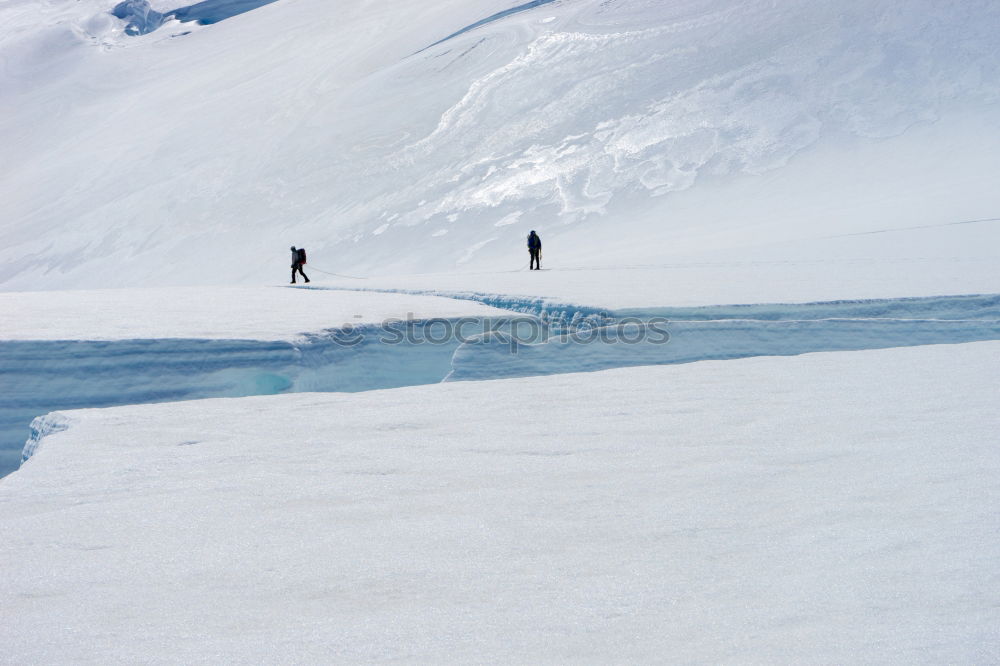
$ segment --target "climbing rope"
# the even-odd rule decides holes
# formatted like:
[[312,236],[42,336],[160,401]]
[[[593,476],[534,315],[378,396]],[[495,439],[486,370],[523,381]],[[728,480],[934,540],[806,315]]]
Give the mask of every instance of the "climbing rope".
[[307,265],[310,270],[333,276],[349,279],[360,280],[364,280],[368,278],[362,277],[346,275],[327,271],[316,267],[312,264]]

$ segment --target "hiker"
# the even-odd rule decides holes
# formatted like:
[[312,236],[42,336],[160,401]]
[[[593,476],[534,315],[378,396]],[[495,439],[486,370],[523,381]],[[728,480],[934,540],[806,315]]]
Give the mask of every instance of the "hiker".
[[310,281],[301,268],[306,262],[306,254],[305,249],[298,249],[294,246],[291,246],[292,262],[291,284],[296,284],[296,270],[304,279],[305,283],[309,283]]
[[529,266],[529,270],[535,269],[540,270],[540,260],[542,245],[541,240],[534,230],[532,230],[529,235],[527,241],[530,257]]

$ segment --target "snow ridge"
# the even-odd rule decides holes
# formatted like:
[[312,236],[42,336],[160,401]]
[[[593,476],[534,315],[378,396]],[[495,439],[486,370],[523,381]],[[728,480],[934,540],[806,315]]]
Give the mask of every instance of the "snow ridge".
[[494,14],[461,29],[434,43],[418,52],[419,53],[488,24],[519,13],[544,5],[554,2],[554,0],[531,0],[531,1]]
[[30,426],[30,437],[23,447],[21,462],[22,464],[34,455],[39,449],[46,438],[56,433],[67,430],[74,422],[73,418],[60,412],[52,412],[33,419]]

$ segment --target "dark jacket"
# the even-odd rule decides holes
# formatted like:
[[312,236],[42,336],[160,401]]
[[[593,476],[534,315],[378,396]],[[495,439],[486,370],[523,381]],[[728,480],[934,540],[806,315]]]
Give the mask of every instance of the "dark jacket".
[[539,236],[535,233],[531,233],[528,237],[527,241],[527,245],[530,250],[541,250],[542,244]]

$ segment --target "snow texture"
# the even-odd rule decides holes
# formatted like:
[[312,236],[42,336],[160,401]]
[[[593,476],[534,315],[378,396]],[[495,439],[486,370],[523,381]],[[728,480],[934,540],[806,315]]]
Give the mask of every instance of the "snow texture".
[[[0,10],[0,144],[5,148],[0,170],[0,287],[7,290],[250,282],[279,278],[280,254],[294,241],[329,271],[358,276],[513,269],[526,263],[522,240],[530,228],[541,231],[550,267],[594,268],[627,265],[809,262],[798,250],[825,257],[831,236],[956,223],[1000,217],[998,103],[1000,99],[1000,6],[990,0],[853,0],[843,3],[712,0],[519,3],[499,0],[385,0],[347,5],[318,0],[272,2],[211,25],[170,21],[148,34],[131,37],[107,0],[8,0]],[[906,234],[887,239],[889,268],[861,246],[793,275],[835,284],[860,264],[859,286],[892,276],[892,293],[810,294],[809,300],[925,295],[926,274],[941,274],[944,293],[996,293],[996,222],[979,245],[963,232],[959,253],[944,257],[931,237]],[[230,1],[189,6],[230,14]],[[148,5],[166,17],[179,5],[163,0]],[[785,275],[778,269],[748,275],[765,283]],[[748,303],[790,300],[747,295]]]
[[997,563],[1000,558],[996,436],[1000,342],[764,358],[505,381],[458,383],[355,394],[277,396],[66,412],[57,418],[68,430],[49,432],[22,470],[0,482],[0,590],[6,613],[1,628],[6,658],[14,662],[520,662],[995,663],[1000,657]]
[[208,288],[125,289],[81,291],[0,293],[0,340],[41,341],[100,341],[158,339],[243,340],[293,342],[306,340],[310,335],[351,326],[379,324],[389,319],[410,317],[417,320],[502,316],[509,314],[477,303],[439,297],[333,291],[312,291],[307,288],[247,287],[214,287]]
[[[0,469],[0,488],[0,640],[11,663],[454,662],[999,663],[997,441],[1000,361],[1000,4],[990,0],[782,0],[371,0],[354,4],[319,0],[5,0],[0,6]],[[420,337],[388,345],[373,333],[386,318],[488,323],[492,332],[432,345]],[[309,288],[259,287],[288,282],[288,245],[309,248]],[[550,337],[519,342],[494,325],[513,315]],[[526,271],[528,229],[544,238],[543,271]]]
[[[6,213],[0,226],[0,283],[5,289],[285,280],[289,236],[319,262],[313,285],[456,296],[522,311],[589,316],[605,311],[685,319],[681,306],[785,303],[1000,293],[997,95],[997,10],[989,3],[897,5],[870,0],[833,10],[808,3],[681,2],[539,3],[376,2],[355,9],[306,0],[249,8],[256,3],[76,3],[13,1],[1,8],[0,53],[8,64],[0,74],[0,139],[5,147],[0,183]],[[380,353],[370,375],[305,371],[294,338],[349,323],[379,296],[356,296],[355,307],[329,309],[298,293],[204,288],[198,291],[13,295],[0,299],[0,339],[77,340],[70,345],[6,345],[5,402],[0,408],[10,470],[33,416],[62,407],[337,387],[381,387],[441,379],[452,367],[441,348],[392,380],[402,348]],[[679,348],[615,348],[623,363],[798,351],[979,339],[989,325],[930,325],[936,334],[878,340],[869,328],[850,338],[759,342],[707,338],[679,357]],[[452,377],[555,371],[526,361],[535,349],[490,368],[464,351]],[[546,243],[545,272],[496,271],[524,266],[523,235],[538,227]],[[201,28],[164,19],[196,9],[232,20]],[[430,268],[447,272],[360,279],[331,276]],[[385,301],[371,321],[418,309],[407,301]],[[567,371],[610,362],[557,355]],[[94,345],[90,340],[154,340],[137,349]],[[937,318],[937,313],[902,313],[898,319]]]

